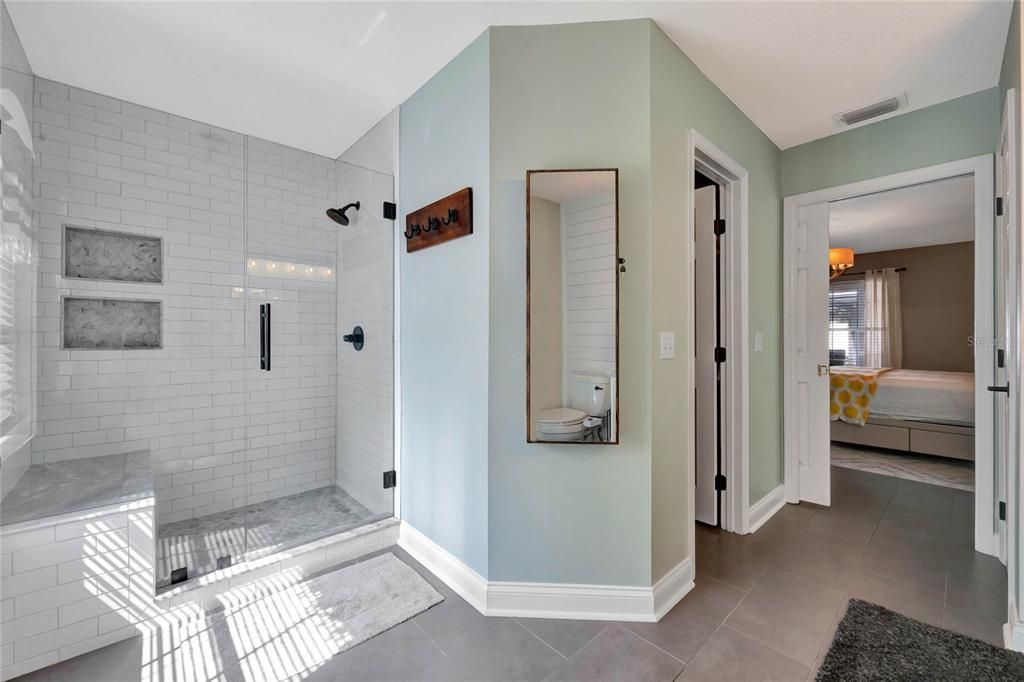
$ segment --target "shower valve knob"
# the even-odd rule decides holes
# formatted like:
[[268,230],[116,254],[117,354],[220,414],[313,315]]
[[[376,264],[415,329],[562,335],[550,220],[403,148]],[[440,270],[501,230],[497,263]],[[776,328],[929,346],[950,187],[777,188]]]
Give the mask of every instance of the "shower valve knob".
[[364,332],[361,326],[356,326],[351,334],[347,334],[343,336],[343,341],[347,343],[351,343],[356,351],[358,351],[362,349],[364,345]]

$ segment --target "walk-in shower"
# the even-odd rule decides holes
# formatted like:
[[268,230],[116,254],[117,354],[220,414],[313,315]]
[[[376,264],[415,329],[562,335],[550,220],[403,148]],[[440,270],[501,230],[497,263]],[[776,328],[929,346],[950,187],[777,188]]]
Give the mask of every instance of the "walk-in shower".
[[[36,118],[34,164],[29,141],[3,134],[4,209],[20,204],[18,231],[6,215],[2,258],[18,258],[19,282],[38,283],[37,292],[17,290],[11,300],[14,329],[1,330],[14,355],[0,357],[0,375],[15,397],[0,404],[0,414],[15,413],[27,445],[4,455],[0,525],[155,496],[156,583],[160,588],[393,515],[393,408],[393,222],[383,216],[385,202],[394,202],[392,176],[21,73],[5,75],[4,88],[24,87],[23,104]],[[359,351],[341,338],[361,327],[366,347]],[[5,179],[18,173],[22,195],[13,196]],[[342,195],[360,200],[324,213]]]

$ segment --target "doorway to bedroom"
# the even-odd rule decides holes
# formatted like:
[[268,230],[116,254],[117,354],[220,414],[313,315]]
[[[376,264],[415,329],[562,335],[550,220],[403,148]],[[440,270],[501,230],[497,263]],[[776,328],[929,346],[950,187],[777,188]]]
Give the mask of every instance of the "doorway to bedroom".
[[786,198],[784,206],[784,389],[785,491],[787,501],[829,506],[845,481],[872,481],[889,494],[899,488],[943,501],[937,513],[949,523],[963,525],[965,539],[976,551],[998,556],[1005,524],[998,519],[1000,482],[996,462],[1006,451],[997,435],[997,409],[1014,396],[998,372],[1013,374],[1017,360],[997,333],[996,306],[1006,307],[1012,297],[999,297],[997,284],[1014,276],[996,269],[996,211],[993,155],[984,155]]
[[784,209],[784,387],[785,493],[789,504],[773,523],[783,537],[797,525],[798,540],[784,539],[776,563],[928,623],[1000,644],[1008,609],[1007,526],[998,513],[1005,496],[1006,466],[1014,434],[1010,427],[1019,382],[1017,349],[1006,330],[1015,328],[1017,287],[1015,218],[998,205],[1015,181],[998,170],[1000,156],[985,155],[785,198]]
[[834,201],[829,204],[829,263],[828,314],[830,461],[833,468],[871,473],[974,493],[974,177],[963,175]]

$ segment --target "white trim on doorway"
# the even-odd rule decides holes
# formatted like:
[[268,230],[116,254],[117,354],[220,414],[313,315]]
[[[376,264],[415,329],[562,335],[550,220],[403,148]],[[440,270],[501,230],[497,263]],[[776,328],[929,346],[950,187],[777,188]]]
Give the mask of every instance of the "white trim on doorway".
[[[723,339],[727,354],[722,406],[723,450],[722,467],[728,483],[722,501],[721,525],[724,530],[739,533],[750,533],[749,476],[749,386],[748,355],[749,298],[748,237],[749,231],[748,186],[748,171],[697,131],[692,128],[689,132],[687,152],[687,188],[690,208],[694,206],[694,182],[697,169],[720,185],[722,190],[721,213],[726,222],[723,287]],[[694,212],[690,209],[687,216],[687,263],[692,263],[695,251]],[[688,304],[686,338],[694,339],[695,321],[693,306]],[[694,471],[695,453],[693,439],[688,439],[688,471]],[[689,353],[690,396],[695,388],[694,356]],[[690,492],[688,517],[691,529],[695,522],[694,493]],[[695,433],[696,425],[694,409],[688,413],[689,433]],[[690,557],[695,556],[695,536],[690,533]]]
[[[993,249],[994,202],[994,162],[992,153],[852,183],[785,198],[783,204],[783,291],[784,319],[793,320],[798,307],[793,288],[797,232],[796,219],[799,208],[955,177],[970,175],[974,176],[975,220],[975,339],[985,341],[994,338],[994,293],[991,280]],[[998,554],[998,539],[994,533],[993,424],[993,402],[986,388],[991,383],[994,354],[991,342],[975,343],[975,550],[992,555]],[[785,389],[784,410],[784,480],[786,501],[793,502],[800,500],[796,439],[800,437],[790,389],[796,379],[796,349],[789,325],[784,325],[783,380]],[[819,454],[827,458],[828,451]]]
[[657,622],[694,587],[694,573],[692,561],[687,557],[652,586],[629,586],[499,581],[489,581],[427,536],[407,523],[402,521],[398,544],[414,558],[482,614],[488,616],[643,622]]
[[762,526],[776,513],[783,508],[786,503],[784,485],[780,484],[756,503],[750,507],[750,521],[749,532],[754,533]]

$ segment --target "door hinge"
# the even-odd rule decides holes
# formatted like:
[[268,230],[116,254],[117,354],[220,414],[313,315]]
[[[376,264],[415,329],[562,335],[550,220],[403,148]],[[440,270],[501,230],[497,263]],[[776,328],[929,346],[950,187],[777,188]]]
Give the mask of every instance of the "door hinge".
[[996,354],[997,352],[997,367],[1001,368],[1005,368],[1005,349],[997,349]]
[[713,223],[714,227],[714,235],[719,236],[725,234],[726,230],[726,221],[723,219],[715,219]]
[[715,479],[715,491],[723,491],[727,490],[727,480],[725,475],[720,474],[716,474]]
[[1006,520],[1006,501],[1000,501],[999,503],[998,510],[999,520],[1004,521]]
[[397,217],[397,207],[395,203],[386,201],[383,204],[383,218],[390,220],[395,220]]
[[395,470],[392,470],[384,472],[383,477],[383,488],[386,489],[395,488],[397,485],[397,474]]
[[714,353],[714,361],[720,364],[726,362],[726,347],[716,347]]
[[995,208],[996,216],[1003,216],[1003,197],[995,197]]

